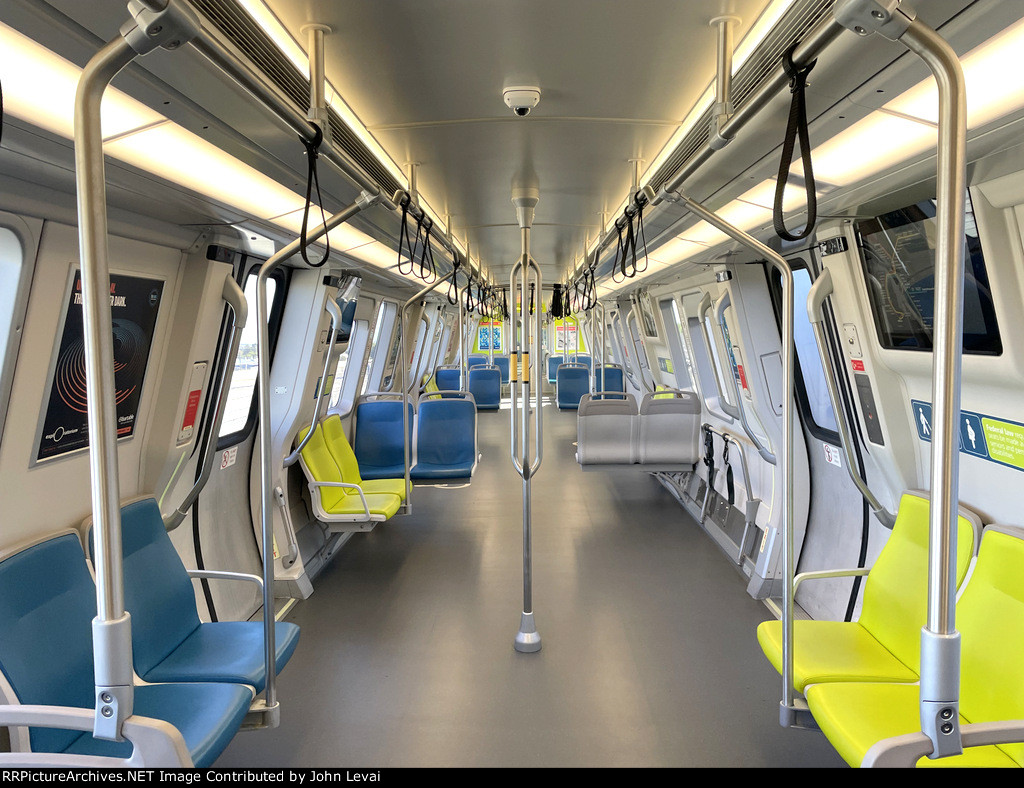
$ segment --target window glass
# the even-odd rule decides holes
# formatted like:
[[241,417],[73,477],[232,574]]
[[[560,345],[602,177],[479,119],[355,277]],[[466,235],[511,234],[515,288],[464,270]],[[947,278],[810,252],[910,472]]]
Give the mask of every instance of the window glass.
[[[257,340],[258,322],[254,319],[249,319],[242,331],[239,348],[231,378],[229,392],[226,402],[219,437],[227,436],[244,430],[249,421],[253,409],[258,372]],[[246,280],[244,291],[251,313],[255,318],[257,299],[257,273],[250,273]],[[267,302],[272,306],[271,313],[278,308],[276,301],[278,283],[273,277],[267,280]]]
[[[799,369],[811,418],[817,426],[834,432],[838,430],[836,419],[829,396],[825,376],[813,331],[806,309],[796,308],[794,312],[794,340]],[[812,284],[811,276],[807,269],[797,269],[793,271],[794,283],[795,304],[805,304]]]
[[[23,254],[21,244],[17,237],[11,230],[0,227],[0,354],[6,355],[13,323],[19,282],[23,260]],[[6,359],[0,356],[0,364],[6,363]]]
[[370,355],[366,367],[367,371],[362,384],[361,394],[365,394],[370,390],[371,382],[377,380],[376,371],[378,364],[378,358],[383,336],[390,331],[395,307],[389,302],[382,301],[377,308],[374,330],[370,345]]
[[[931,351],[933,343],[935,247],[937,231],[935,200],[929,200],[858,223],[862,263],[875,323],[881,345],[886,348]],[[963,296],[963,353],[1000,355],[1002,347],[983,253],[970,199],[967,195],[965,232],[967,252]]]

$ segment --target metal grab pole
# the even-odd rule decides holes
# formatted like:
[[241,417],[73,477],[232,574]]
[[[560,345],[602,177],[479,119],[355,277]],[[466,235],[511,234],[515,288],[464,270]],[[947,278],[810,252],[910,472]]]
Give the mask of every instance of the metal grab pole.
[[[536,448],[531,459],[530,444],[530,337],[534,338],[533,359],[539,377],[541,350],[540,298],[542,291],[542,276],[539,266],[530,257],[530,232],[534,210],[539,198],[536,188],[525,187],[514,191],[512,200],[516,206],[521,231],[522,255],[510,273],[510,289],[514,304],[517,277],[519,278],[520,294],[519,314],[520,334],[516,335],[516,312],[513,308],[512,335],[517,351],[511,360],[512,382],[511,447],[513,464],[523,479],[523,605],[519,630],[514,641],[515,650],[522,653],[532,653],[541,650],[541,638],[535,623],[532,595],[532,505],[531,481],[542,463],[543,450],[541,384],[535,386],[535,418]],[[531,269],[537,298],[534,320],[535,325],[531,326],[529,289]],[[516,357],[522,357],[522,374],[516,375]],[[522,388],[522,402],[518,402],[516,390],[517,381]],[[516,437],[520,429],[522,437]]]
[[92,624],[95,684],[95,708],[94,737],[120,741],[122,724],[133,713],[134,688],[130,614],[124,608],[124,600],[115,385],[107,239],[108,235],[101,109],[102,96],[110,82],[137,54],[125,38],[119,36],[103,47],[83,69],[75,100],[75,145],[87,401],[97,614]]
[[167,531],[172,531],[180,525],[210,478],[216,453],[216,440],[220,432],[227,400],[230,392],[230,383],[241,340],[241,335],[247,321],[248,309],[244,293],[229,273],[225,278],[222,296],[232,310],[233,319],[229,339],[229,351],[225,359],[219,382],[216,409],[210,432],[210,437],[199,478],[183,501],[171,514],[164,518],[164,524]]
[[[265,638],[265,670],[264,719],[269,728],[278,725],[280,711],[276,698],[276,660],[274,590],[275,566],[273,553],[274,535],[273,524],[274,468],[272,453],[272,429],[270,399],[269,314],[267,292],[267,279],[280,265],[299,251],[303,241],[299,238],[291,242],[268,259],[261,267],[257,276],[257,305],[258,409],[261,494],[260,503],[263,564],[263,614]],[[308,232],[307,242],[312,242],[365,209],[377,203],[379,197],[363,191],[354,202],[331,217],[322,225]]]
[[880,522],[891,530],[895,523],[895,516],[882,505],[857,470],[857,460],[853,453],[853,440],[830,358],[823,323],[824,317],[822,307],[824,301],[833,291],[833,284],[830,272],[825,268],[810,289],[807,301],[807,311],[814,335],[827,386],[830,401],[835,415],[840,442],[844,452],[848,472],[852,480],[873,511]]
[[795,568],[794,551],[793,514],[794,483],[792,471],[793,448],[794,373],[794,299],[792,270],[783,257],[748,234],[733,226],[700,204],[684,196],[676,194],[670,197],[697,216],[766,259],[780,274],[783,292],[782,315],[782,338],[783,384],[781,457],[778,466],[783,482],[782,519],[784,534],[783,567],[783,697],[780,707],[780,723],[785,727],[794,727],[806,713],[805,708],[796,705],[793,671],[793,576]]

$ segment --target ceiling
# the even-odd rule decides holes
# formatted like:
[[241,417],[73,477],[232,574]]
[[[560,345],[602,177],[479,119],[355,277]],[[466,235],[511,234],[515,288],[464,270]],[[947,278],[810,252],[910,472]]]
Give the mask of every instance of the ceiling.
[[[717,32],[709,23],[713,17],[727,13],[739,17],[734,29],[737,44],[763,10],[768,0],[517,0],[479,0],[359,2],[268,0],[267,4],[304,49],[307,36],[301,29],[311,22],[330,26],[325,55],[327,78],[400,168],[416,161],[418,191],[443,220],[449,214],[453,230],[496,281],[504,281],[521,248],[511,194],[513,180],[536,184],[540,189],[531,249],[549,281],[562,273],[600,231],[603,210],[609,222],[632,187],[634,159],[642,159],[641,172],[649,166],[714,78]],[[539,106],[526,118],[516,117],[502,102],[504,86],[537,85],[543,93]]]

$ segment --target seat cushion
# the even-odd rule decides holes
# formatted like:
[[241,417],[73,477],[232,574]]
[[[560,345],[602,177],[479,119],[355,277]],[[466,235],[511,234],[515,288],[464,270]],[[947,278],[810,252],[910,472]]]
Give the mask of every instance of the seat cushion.
[[364,508],[362,499],[358,494],[344,495],[332,503],[330,507],[324,507],[325,512],[329,515],[337,515],[341,516],[352,515],[354,520],[356,516],[365,516],[367,507],[373,520],[380,521],[388,519],[396,513],[401,505],[401,499],[396,494],[365,494],[366,508]]
[[[369,480],[379,480],[404,478],[405,470],[405,463],[396,465],[374,466],[360,465],[361,474],[365,484]],[[404,493],[404,483],[403,488]]]
[[[148,682],[229,682],[250,685],[259,693],[264,689],[266,677],[265,669],[263,625],[262,621],[227,621],[221,622],[203,623],[170,654],[141,678]],[[299,638],[299,627],[289,622],[278,622],[275,627],[276,672],[282,670],[294,652]]]
[[[864,627],[855,622],[818,621],[800,620],[794,622],[794,687],[801,694],[807,685],[823,682],[917,682],[917,672],[900,661],[871,635]],[[783,638],[782,621],[772,620],[761,623],[757,629],[758,641],[767,658],[781,675]]]
[[[916,684],[827,683],[808,687],[806,697],[809,707],[821,729],[843,759],[852,766],[859,767],[870,747],[883,739],[920,731],[919,706],[919,688]],[[925,757],[918,760],[917,767],[1014,767],[1019,765],[997,746],[983,746],[966,749],[962,755],[936,760]],[[960,716],[961,725],[968,721]]]
[[[247,687],[236,684],[160,684],[135,687],[135,715],[163,720],[174,726],[181,733],[195,766],[199,768],[211,767],[238,731],[249,709],[252,697]],[[88,733],[82,733],[63,752],[73,754],[125,758],[130,757],[132,750],[130,742],[117,742],[95,739]]]
[[[387,480],[367,481],[362,478],[361,471],[355,453],[348,441],[339,417],[334,414],[324,419],[321,423],[325,440],[329,450],[337,463],[342,475],[343,481],[359,485],[365,494],[384,494],[397,495],[401,500],[405,501],[404,465],[402,471],[403,480]],[[358,495],[357,490],[347,489],[346,493],[350,495]]]
[[471,460],[457,464],[441,464],[425,462],[417,463],[411,470],[410,474],[412,479],[421,480],[459,479],[471,477],[474,469],[474,464]]

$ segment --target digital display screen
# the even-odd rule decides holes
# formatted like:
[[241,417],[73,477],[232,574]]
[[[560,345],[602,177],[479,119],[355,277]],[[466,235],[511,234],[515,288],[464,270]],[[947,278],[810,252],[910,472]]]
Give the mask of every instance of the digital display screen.
[[[937,230],[935,201],[926,201],[857,223],[863,267],[874,318],[880,341],[884,348],[931,351],[933,346],[935,249]],[[963,353],[1000,354],[1002,348],[978,231],[968,196],[965,227],[966,243],[964,298]]]

